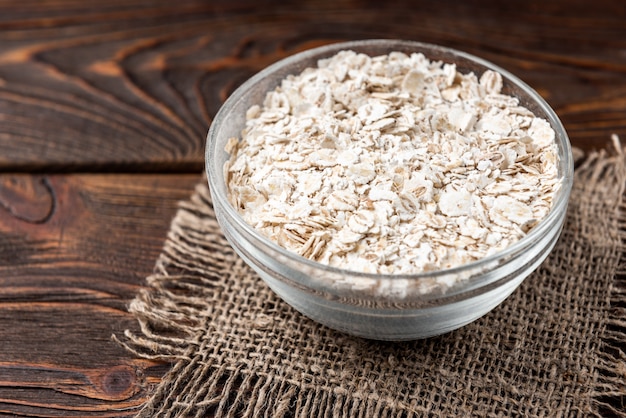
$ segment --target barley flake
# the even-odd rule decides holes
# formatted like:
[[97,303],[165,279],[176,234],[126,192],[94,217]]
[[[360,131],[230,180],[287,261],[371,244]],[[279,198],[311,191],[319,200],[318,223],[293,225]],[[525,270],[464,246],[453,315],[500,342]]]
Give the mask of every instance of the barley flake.
[[458,266],[486,257],[520,239],[548,213],[558,187],[556,135],[548,123],[519,104],[516,98],[502,94],[502,76],[490,69],[481,75],[458,73],[454,65],[431,61],[419,53],[408,55],[399,52],[373,57],[351,51],[343,51],[296,75],[287,76],[275,90],[268,93],[262,106],[252,106],[246,114],[247,122],[240,139],[229,139],[226,150],[232,156],[225,166],[230,201],[249,224],[283,247],[305,257],[340,268],[371,273],[410,274]]

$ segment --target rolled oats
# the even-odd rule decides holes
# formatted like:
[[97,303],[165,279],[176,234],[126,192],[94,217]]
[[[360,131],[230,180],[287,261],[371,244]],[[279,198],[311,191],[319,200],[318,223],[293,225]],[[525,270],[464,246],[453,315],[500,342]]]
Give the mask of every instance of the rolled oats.
[[[454,65],[431,61],[421,54],[392,53],[375,57],[344,50],[297,75],[287,76],[279,87],[268,93],[262,106],[252,106],[247,113],[246,126],[240,139],[232,138],[225,148],[232,155],[225,168],[230,200],[248,223],[282,246],[305,257],[339,268],[374,273],[418,273],[457,266],[489,256],[521,238],[549,212],[558,185],[556,136],[549,123],[519,104],[517,98],[502,93],[503,81],[499,72],[487,71],[480,75],[459,73]],[[403,293],[403,284],[398,282],[393,289],[380,289],[376,292]]]

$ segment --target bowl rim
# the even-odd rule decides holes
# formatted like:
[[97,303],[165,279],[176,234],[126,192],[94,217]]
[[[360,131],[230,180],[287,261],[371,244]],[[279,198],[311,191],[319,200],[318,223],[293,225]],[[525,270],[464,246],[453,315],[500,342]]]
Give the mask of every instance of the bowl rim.
[[[286,57],[268,66],[251,77],[237,88],[220,107],[209,128],[206,139],[205,158],[205,168],[210,191],[214,206],[217,202],[222,206],[229,220],[272,250],[291,261],[305,265],[309,268],[334,274],[372,280],[410,280],[429,279],[471,271],[498,261],[509,259],[540,237],[566,212],[573,183],[573,174],[574,166],[571,145],[566,130],[556,113],[541,95],[519,78],[507,70],[487,60],[463,51],[439,45],[417,41],[398,39],[365,39],[367,40],[340,41],[305,50]],[[226,151],[216,149],[216,138],[220,125],[227,120],[230,111],[255,84],[285,67],[317,56],[317,60],[327,58],[342,50],[357,48],[364,48],[369,46],[383,47],[389,46],[389,53],[394,51],[393,46],[422,52],[429,60],[428,51],[435,51],[460,57],[473,62],[483,67],[499,72],[505,80],[519,88],[545,113],[546,118],[556,133],[555,141],[558,148],[559,162],[564,168],[563,176],[559,178],[560,186],[549,212],[539,223],[520,239],[505,248],[478,260],[452,267],[416,273],[370,273],[331,266],[312,260],[286,249],[260,233],[252,225],[248,224],[234,207],[230,203],[228,197],[221,190],[217,180],[223,173],[223,167],[218,167],[212,163],[217,153]],[[289,75],[296,74],[315,64],[314,62]]]

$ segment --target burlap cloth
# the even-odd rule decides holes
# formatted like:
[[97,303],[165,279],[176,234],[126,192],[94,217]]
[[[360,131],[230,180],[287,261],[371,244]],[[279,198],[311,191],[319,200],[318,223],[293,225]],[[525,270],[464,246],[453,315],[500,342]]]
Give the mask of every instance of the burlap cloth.
[[185,417],[189,416],[248,417],[575,416],[626,416],[626,289],[624,253],[626,209],[623,198],[626,179],[626,160],[620,146],[611,151],[589,154],[577,171],[565,228],[558,244],[545,263],[521,285],[506,301],[482,319],[449,334],[425,340],[399,343],[379,342],[346,336],[310,321],[280,300],[232,251],[216,223],[207,186],[203,180],[189,200],[182,202],[173,222],[154,274],[147,279],[148,285],[131,304],[130,309],[140,322],[143,336],[127,332],[123,339],[128,349],[143,357],[173,362],[173,367],[153,391],[139,417]]

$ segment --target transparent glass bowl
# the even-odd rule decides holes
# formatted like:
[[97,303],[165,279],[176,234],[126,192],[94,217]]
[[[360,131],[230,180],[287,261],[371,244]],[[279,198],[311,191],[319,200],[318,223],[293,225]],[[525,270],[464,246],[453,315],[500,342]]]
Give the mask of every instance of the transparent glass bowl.
[[[305,315],[331,328],[365,338],[396,341],[424,338],[448,332],[476,320],[497,306],[517,288],[526,277],[542,263],[552,249],[560,234],[563,225],[573,178],[573,161],[568,137],[556,114],[534,90],[509,72],[477,57],[444,47],[403,40],[367,40],[334,44],[302,52],[275,63],[248,80],[231,95],[217,114],[209,130],[206,149],[206,167],[215,213],[226,237],[235,250],[281,298]],[[398,51],[407,53],[422,52],[427,58],[455,64],[461,73],[474,72],[479,76],[487,69],[498,71],[502,75],[504,83],[503,93],[517,97],[521,104],[549,122],[556,133],[559,157],[560,188],[556,194],[551,212],[522,239],[504,250],[478,261],[455,268],[412,275],[387,275],[367,274],[330,267],[307,259],[284,249],[260,234],[245,222],[228,200],[223,167],[229,156],[224,150],[227,139],[241,136],[247,109],[254,104],[261,104],[267,92],[273,89],[289,74],[298,74],[308,67],[316,66],[318,59],[332,56],[345,48],[373,56]],[[377,295],[363,288],[374,281],[384,288],[393,287],[395,281],[405,281],[413,291],[404,297]]]

